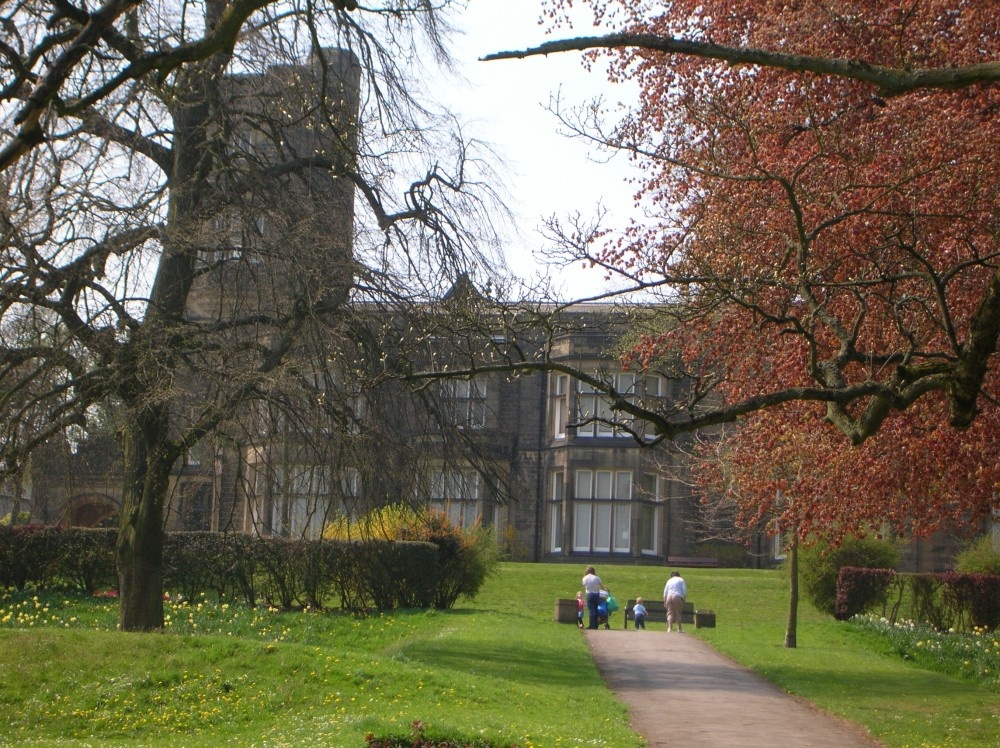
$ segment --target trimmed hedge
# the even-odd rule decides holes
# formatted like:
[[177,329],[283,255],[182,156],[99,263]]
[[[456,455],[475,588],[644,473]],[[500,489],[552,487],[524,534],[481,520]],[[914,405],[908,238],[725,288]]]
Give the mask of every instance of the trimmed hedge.
[[[1000,576],[951,572],[930,574],[898,574],[892,570],[844,567],[838,576],[836,617],[843,621],[861,613],[872,612],[880,606],[882,615],[893,623],[900,617],[926,623],[939,630],[969,631],[975,628],[994,630],[1000,627]],[[887,604],[891,597],[895,601],[890,609]]]
[[878,569],[854,567],[842,567],[838,574],[836,588],[835,617],[839,620],[846,620],[872,609],[877,605],[885,606],[890,586],[897,576],[894,569]]
[[[241,600],[252,606],[262,602],[284,609],[307,606],[319,607],[332,598],[339,598],[341,609],[355,612],[376,609],[451,607],[460,596],[474,596],[492,567],[475,553],[461,553],[448,532],[437,538],[441,544],[424,540],[313,541],[206,532],[167,533],[164,544],[163,571],[165,589],[189,599],[212,592],[219,598]],[[58,528],[50,526],[22,525],[0,528],[0,587],[23,590],[26,586],[47,587],[57,583],[89,593],[117,587],[115,529]]]

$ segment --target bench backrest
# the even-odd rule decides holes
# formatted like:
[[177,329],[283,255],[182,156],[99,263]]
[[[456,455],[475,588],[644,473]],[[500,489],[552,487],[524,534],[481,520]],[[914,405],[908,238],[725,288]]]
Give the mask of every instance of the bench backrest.
[[[657,600],[644,600],[643,604],[646,608],[648,616],[652,618],[658,616],[662,617],[666,615],[666,610],[662,600]],[[633,614],[633,610],[636,600],[634,599],[629,599],[625,608],[625,613],[626,617],[631,618]]]

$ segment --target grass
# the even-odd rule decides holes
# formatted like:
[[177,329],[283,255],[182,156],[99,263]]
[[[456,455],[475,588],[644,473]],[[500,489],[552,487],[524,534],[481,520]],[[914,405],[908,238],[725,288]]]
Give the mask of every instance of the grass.
[[[116,601],[54,594],[0,597],[0,746],[364,746],[366,735],[407,735],[418,721],[426,739],[447,738],[527,746],[638,746],[642,740],[628,729],[625,709],[604,686],[575,627],[553,623],[554,599],[574,597],[583,571],[580,566],[505,564],[476,600],[447,612],[407,611],[364,618],[319,612],[283,613],[207,603],[168,606],[169,625],[164,636],[115,633]],[[780,573],[759,571],[692,569],[684,572],[696,607],[716,610],[718,627],[690,631],[789,691],[801,695],[833,713],[866,726],[891,747],[990,746],[1000,743],[1000,700],[995,680],[989,680],[990,659],[952,675],[925,669],[933,664],[905,654],[930,647],[902,643],[871,627],[840,624],[802,604],[797,649],[782,647],[787,595]],[[659,598],[666,575],[663,568],[607,566],[597,569],[618,598]],[[616,613],[611,625],[621,627],[621,613]],[[982,636],[991,647],[997,636]]]

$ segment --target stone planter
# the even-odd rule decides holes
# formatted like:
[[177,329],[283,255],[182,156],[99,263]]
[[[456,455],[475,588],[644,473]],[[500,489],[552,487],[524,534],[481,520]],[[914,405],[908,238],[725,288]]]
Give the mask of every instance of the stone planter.
[[557,599],[555,605],[554,621],[562,623],[577,623],[577,602],[574,597],[573,599]]
[[694,623],[696,628],[714,628],[716,625],[716,616],[713,610],[697,610],[694,614]]

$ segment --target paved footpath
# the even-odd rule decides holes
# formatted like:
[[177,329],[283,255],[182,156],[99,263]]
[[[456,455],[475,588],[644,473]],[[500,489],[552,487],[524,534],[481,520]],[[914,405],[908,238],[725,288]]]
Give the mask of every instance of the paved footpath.
[[815,708],[803,700],[792,697],[718,653],[689,633],[668,633],[663,630],[606,630],[584,631],[592,656],[608,685],[629,708],[632,728],[646,739],[649,748],[665,746],[691,748],[774,748],[870,748],[881,745],[863,730]]

